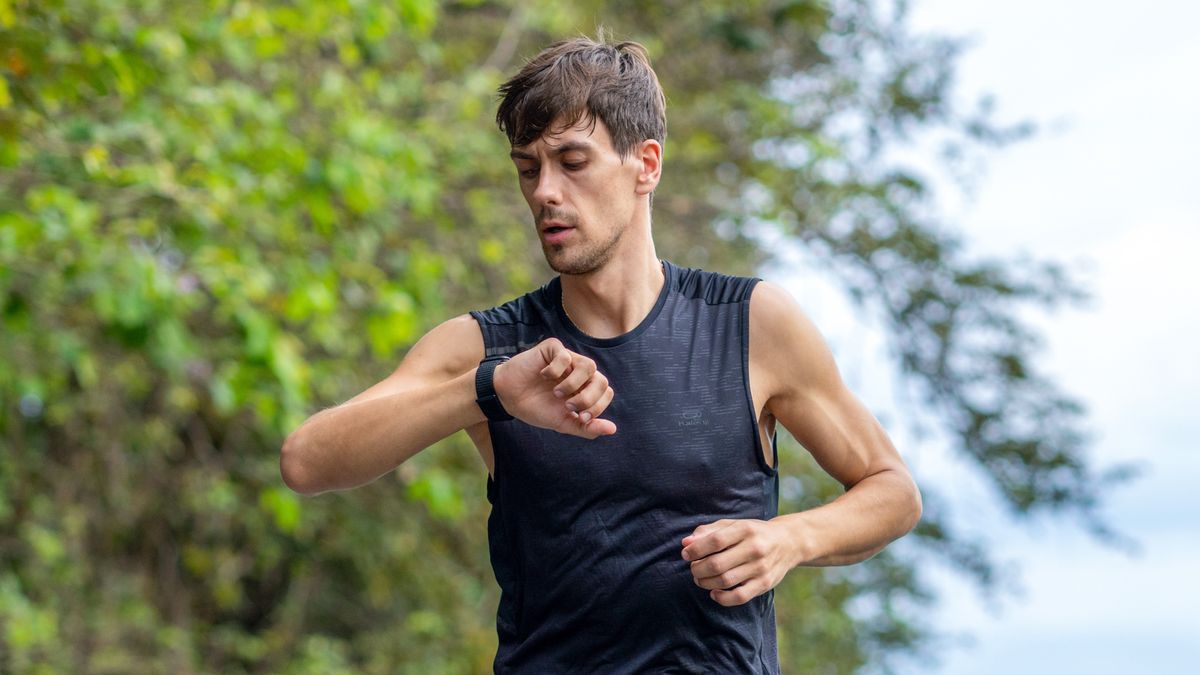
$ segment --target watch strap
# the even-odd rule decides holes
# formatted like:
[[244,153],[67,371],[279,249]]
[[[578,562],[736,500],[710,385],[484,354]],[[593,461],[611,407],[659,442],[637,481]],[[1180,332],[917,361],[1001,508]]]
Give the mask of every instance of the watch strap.
[[489,421],[508,421],[514,419],[503,407],[494,388],[493,377],[495,369],[499,364],[509,360],[510,356],[494,355],[485,358],[481,361],[477,369],[475,381],[476,395],[476,402]]

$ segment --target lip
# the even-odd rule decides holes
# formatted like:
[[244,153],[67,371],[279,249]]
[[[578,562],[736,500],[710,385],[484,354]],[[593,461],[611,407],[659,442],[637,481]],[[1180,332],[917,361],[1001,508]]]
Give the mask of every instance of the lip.
[[[558,243],[562,241],[572,233],[575,228],[559,222],[551,221],[547,221],[543,225],[540,233],[544,241],[551,244]],[[563,229],[550,233],[549,229],[558,227]]]

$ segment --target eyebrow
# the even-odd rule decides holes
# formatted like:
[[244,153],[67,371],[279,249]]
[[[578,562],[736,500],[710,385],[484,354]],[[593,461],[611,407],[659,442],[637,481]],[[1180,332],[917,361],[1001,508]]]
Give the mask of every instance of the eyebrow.
[[[556,147],[551,153],[555,155],[561,155],[573,151],[591,152],[592,148],[592,144],[584,141],[568,141]],[[514,149],[510,153],[510,157],[514,159],[533,160],[537,159],[533,154]]]

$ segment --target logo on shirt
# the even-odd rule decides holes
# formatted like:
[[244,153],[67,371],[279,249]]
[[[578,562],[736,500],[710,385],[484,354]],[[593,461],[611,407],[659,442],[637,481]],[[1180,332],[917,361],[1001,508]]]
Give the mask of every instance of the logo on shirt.
[[710,424],[707,420],[703,419],[700,408],[693,410],[686,410],[682,412],[677,420],[677,425],[682,428],[687,427],[694,427]]

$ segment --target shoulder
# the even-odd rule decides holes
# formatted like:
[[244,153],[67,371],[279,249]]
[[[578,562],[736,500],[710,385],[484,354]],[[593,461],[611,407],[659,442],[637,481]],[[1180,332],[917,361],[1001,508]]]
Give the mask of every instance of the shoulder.
[[757,364],[761,372],[769,373],[773,381],[771,391],[779,392],[784,388],[790,389],[812,386],[825,386],[840,380],[833,357],[823,336],[792,295],[780,285],[767,281],[761,281],[754,286],[750,299],[750,357],[753,364]]
[[694,299],[702,299],[709,305],[729,304],[746,300],[751,290],[759,279],[755,277],[738,276],[696,268],[675,267],[674,289],[685,298]]
[[431,385],[455,378],[473,369],[484,356],[483,338],[479,324],[467,313],[442,322],[426,333],[409,349],[393,372],[385,378],[348,401],[343,405],[372,399],[419,387]]
[[750,295],[750,308],[751,322],[757,324],[762,323],[767,330],[780,322],[771,319],[802,313],[798,304],[791,294],[779,284],[763,280],[755,284]]
[[469,313],[453,317],[437,325],[418,340],[410,349],[399,366],[399,370],[409,371],[413,374],[423,374],[434,378],[455,377],[475,367],[484,356],[484,344],[480,323]]
[[529,324],[537,322],[540,316],[551,306],[552,296],[556,289],[557,277],[538,288],[501,304],[487,309],[473,310],[467,314],[481,324],[500,326],[518,324]]

